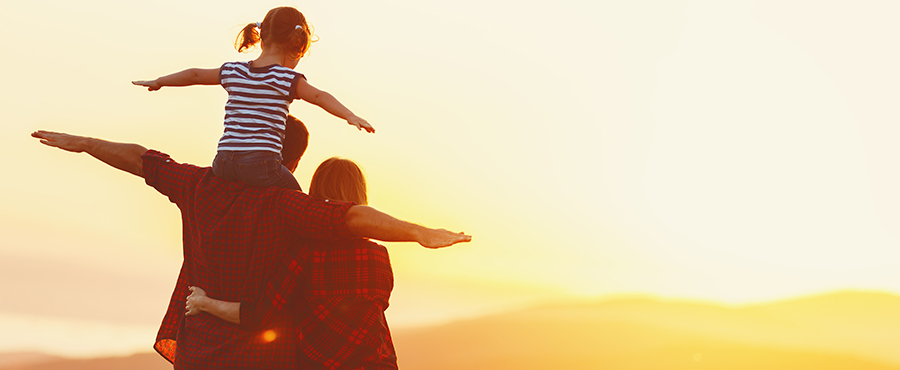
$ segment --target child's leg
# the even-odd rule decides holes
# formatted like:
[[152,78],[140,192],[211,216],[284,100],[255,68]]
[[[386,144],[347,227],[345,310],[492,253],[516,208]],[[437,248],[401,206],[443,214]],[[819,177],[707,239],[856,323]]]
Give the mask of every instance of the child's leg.
[[212,164],[212,170],[213,174],[222,179],[230,181],[241,181],[237,174],[235,167],[235,154],[238,152],[228,151],[218,151],[216,156]]
[[301,187],[296,179],[290,171],[286,167],[281,164],[280,158],[277,162],[278,166],[278,170],[270,174],[269,180],[266,184],[261,186],[276,186],[281,188],[302,191]]
[[[217,156],[217,161],[214,161],[213,173],[226,180],[239,181],[252,186],[263,187],[269,187],[273,186],[287,189],[302,190],[298,182],[291,172],[281,164],[281,157],[278,153],[263,151],[248,151],[244,152],[221,152]],[[221,171],[217,172],[217,162],[223,156]]]

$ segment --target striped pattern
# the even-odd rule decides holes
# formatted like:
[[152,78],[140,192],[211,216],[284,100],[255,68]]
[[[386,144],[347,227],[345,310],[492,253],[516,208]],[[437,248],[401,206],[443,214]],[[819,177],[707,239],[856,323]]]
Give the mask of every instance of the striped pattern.
[[219,72],[220,83],[228,93],[228,100],[225,107],[224,132],[218,144],[218,150],[241,151],[253,151],[260,150],[281,153],[286,120],[290,104],[295,98],[296,85],[298,80],[305,77],[301,74],[283,66],[277,65],[262,67],[251,67],[249,62],[230,62],[222,65]]

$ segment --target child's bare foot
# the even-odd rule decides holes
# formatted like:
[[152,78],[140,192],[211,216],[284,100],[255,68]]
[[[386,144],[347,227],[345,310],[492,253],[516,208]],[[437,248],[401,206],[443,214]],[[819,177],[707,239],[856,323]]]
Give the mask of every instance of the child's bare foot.
[[208,297],[206,293],[203,289],[199,287],[192,286],[188,288],[193,292],[186,298],[186,307],[185,315],[187,316],[196,315],[204,311],[203,307],[207,304]]

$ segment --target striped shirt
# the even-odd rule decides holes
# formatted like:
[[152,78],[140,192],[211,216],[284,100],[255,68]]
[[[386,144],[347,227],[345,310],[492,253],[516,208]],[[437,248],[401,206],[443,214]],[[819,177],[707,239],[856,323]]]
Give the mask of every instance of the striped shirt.
[[300,78],[306,78],[302,74],[280,65],[272,65],[264,67],[251,67],[249,62],[230,62],[222,65],[219,71],[219,82],[228,93],[228,100],[225,107],[224,132],[218,144],[218,150],[241,151],[268,151],[281,153],[286,119],[290,103],[295,99],[296,85]]

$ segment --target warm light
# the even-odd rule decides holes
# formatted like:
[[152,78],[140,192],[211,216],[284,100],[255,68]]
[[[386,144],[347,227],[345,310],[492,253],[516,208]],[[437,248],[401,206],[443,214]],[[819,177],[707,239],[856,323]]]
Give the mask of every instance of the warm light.
[[276,332],[273,330],[267,330],[262,334],[262,338],[264,342],[271,342],[275,340],[277,336]]

